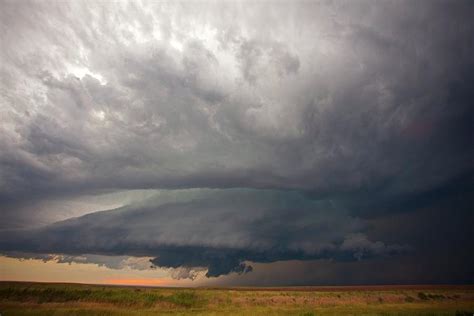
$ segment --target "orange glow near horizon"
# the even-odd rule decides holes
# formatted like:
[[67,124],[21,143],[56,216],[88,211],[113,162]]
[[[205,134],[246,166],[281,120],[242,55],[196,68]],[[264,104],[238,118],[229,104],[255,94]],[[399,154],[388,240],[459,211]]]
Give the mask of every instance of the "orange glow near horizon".
[[92,263],[60,263],[53,261],[45,261],[37,259],[22,259],[6,257],[0,255],[0,281],[44,282],[65,283],[101,284],[122,285],[186,287],[190,287],[202,285],[206,280],[201,278],[194,280],[185,279],[177,280],[170,278],[167,271],[162,269],[136,270],[130,268],[118,269],[112,269]]
[[105,279],[102,281],[106,284],[121,285],[150,286],[177,286],[177,284],[176,280],[165,278],[161,278],[163,279]]

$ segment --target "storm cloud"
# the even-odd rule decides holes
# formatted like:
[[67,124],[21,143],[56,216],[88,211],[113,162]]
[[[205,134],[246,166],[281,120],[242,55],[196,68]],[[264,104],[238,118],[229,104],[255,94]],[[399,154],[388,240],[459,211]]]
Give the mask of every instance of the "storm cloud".
[[244,273],[253,269],[246,262],[269,262],[294,259],[306,260],[320,258],[332,258],[336,260],[351,261],[378,256],[385,256],[409,251],[407,246],[387,245],[380,241],[371,241],[363,233],[368,227],[363,221],[334,208],[328,201],[311,201],[297,193],[256,190],[223,189],[181,193],[191,195],[184,201],[157,205],[156,197],[122,208],[94,213],[60,222],[34,230],[2,231],[0,248],[7,251],[46,252],[76,254],[90,253],[111,255],[158,256],[150,261],[157,266],[168,268],[207,268],[207,276],[217,276],[231,272]]
[[[208,276],[250,272],[251,262],[328,259],[354,263],[372,258],[389,261],[398,256],[418,256],[422,249],[440,257],[449,253],[454,262],[468,266],[474,259],[461,251],[449,252],[453,245],[472,242],[473,164],[474,40],[473,5],[468,1],[364,1],[187,3],[127,2],[114,3],[78,1],[66,3],[27,1],[0,1],[1,70],[0,121],[0,251],[154,257],[152,264],[170,268],[206,268]],[[406,216],[416,218],[419,226],[395,235],[386,220]],[[433,227],[451,232],[459,238],[421,238]],[[440,227],[429,211],[441,218],[451,214]],[[96,195],[98,204],[83,204]]]

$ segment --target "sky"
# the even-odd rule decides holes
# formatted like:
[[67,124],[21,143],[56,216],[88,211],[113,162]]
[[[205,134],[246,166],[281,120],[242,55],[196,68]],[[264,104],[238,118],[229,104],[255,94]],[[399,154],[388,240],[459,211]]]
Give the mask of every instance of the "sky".
[[406,0],[308,1],[60,1],[0,0],[0,280],[171,286],[263,286],[474,283],[474,154],[473,150],[474,124],[474,4],[470,1]]

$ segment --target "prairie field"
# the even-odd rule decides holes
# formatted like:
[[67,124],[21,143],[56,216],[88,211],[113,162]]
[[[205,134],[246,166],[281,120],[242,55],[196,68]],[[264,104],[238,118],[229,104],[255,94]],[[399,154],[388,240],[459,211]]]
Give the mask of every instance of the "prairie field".
[[0,312],[1,316],[17,315],[192,315],[372,315],[474,315],[474,286],[388,286],[322,287],[256,288],[165,288],[39,283],[0,282]]

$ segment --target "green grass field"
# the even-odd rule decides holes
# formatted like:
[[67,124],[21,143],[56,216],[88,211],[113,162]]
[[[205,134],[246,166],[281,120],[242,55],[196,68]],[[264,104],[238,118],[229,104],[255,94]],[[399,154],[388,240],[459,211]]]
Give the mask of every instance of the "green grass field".
[[439,286],[385,287],[291,288],[254,288],[190,289],[104,286],[94,285],[23,283],[0,282],[0,316],[18,315],[192,315],[371,315],[474,315],[474,286]]

